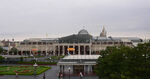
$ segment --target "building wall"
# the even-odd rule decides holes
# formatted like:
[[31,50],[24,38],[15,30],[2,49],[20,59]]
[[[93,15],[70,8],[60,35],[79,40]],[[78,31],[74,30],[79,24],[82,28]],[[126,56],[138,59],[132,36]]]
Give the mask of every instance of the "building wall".
[[[110,41],[112,42],[108,41],[110,42],[98,41],[97,42],[89,43],[50,43],[44,44],[46,43],[41,44],[43,43],[40,44],[36,43],[35,45],[34,43],[28,44],[21,44],[21,43],[15,47],[17,48],[17,49],[22,52],[24,51],[28,51],[32,52],[32,49],[37,49],[38,51],[47,52],[54,52],[51,54],[56,55],[64,55],[68,54],[67,50],[66,49],[70,47],[75,48],[76,50],[71,53],[74,54],[99,54],[100,52],[100,50],[104,50],[109,46],[118,46],[123,45],[132,47],[132,43],[130,42],[116,42]],[[90,53],[92,52],[98,52],[96,53]],[[77,47],[77,50],[76,48],[74,47]]]

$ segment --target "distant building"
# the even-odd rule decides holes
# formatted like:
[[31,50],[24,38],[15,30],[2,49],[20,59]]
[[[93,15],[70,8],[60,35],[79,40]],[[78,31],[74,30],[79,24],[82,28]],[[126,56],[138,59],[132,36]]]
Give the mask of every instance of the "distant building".
[[25,40],[20,42],[16,47],[19,51],[18,54],[21,55],[30,55],[36,53],[31,49],[37,49],[36,54],[41,55],[67,55],[68,53],[68,48],[72,48],[76,49],[74,51],[70,51],[69,53],[75,55],[84,55],[99,54],[101,50],[105,50],[107,46],[118,46],[123,45],[132,47],[137,45],[138,43],[142,42],[142,39],[135,37],[107,37],[105,28],[103,26],[103,29],[100,35],[101,36],[92,36],[87,30],[83,29],[78,32],[78,34],[75,34],[59,38],[35,38],[25,39]]
[[3,47],[3,44],[0,40],[0,46]]

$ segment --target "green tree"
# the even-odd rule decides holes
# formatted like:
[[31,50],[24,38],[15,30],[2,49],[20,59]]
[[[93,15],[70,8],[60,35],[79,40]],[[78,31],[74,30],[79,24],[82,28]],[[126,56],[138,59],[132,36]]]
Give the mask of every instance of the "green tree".
[[10,53],[17,54],[18,50],[17,48],[13,47],[12,49],[11,47]]
[[3,53],[3,49],[0,45],[0,54],[2,54]]
[[123,46],[117,47],[109,47],[105,50],[101,51],[101,58],[100,56],[97,62],[98,64],[96,71],[96,72],[100,79],[150,79],[150,43],[146,43],[144,44],[140,44],[136,47],[135,48],[131,48]]
[[4,57],[0,56],[0,63],[3,61]]

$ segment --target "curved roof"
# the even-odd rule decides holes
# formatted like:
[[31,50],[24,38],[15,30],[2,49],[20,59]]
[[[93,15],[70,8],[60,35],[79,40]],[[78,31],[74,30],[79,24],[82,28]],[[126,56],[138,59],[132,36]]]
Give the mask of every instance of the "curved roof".
[[78,34],[80,35],[85,34],[89,34],[87,30],[83,29],[79,31]]
[[69,55],[67,56],[66,56],[62,59],[80,59],[78,60],[83,59],[97,59],[101,56],[99,55]]
[[89,43],[91,38],[92,38],[92,36],[88,34],[80,34],[76,35],[72,35],[60,38],[59,39],[59,43]]

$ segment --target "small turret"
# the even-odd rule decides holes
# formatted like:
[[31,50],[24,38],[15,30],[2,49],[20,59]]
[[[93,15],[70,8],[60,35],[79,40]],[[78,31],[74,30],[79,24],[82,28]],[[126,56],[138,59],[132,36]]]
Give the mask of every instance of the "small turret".
[[101,34],[100,32],[100,37],[107,37],[107,33],[104,26],[103,27]]

